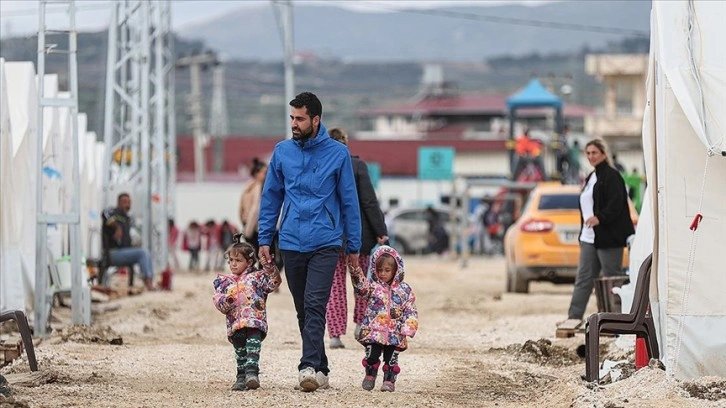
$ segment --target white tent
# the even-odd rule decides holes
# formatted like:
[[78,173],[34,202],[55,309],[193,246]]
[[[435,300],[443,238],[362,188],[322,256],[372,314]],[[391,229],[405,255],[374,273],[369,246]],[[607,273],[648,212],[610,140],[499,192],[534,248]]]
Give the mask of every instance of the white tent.
[[[650,252],[654,253],[654,275],[651,284],[651,307],[657,322],[662,359],[669,374],[681,379],[713,375],[726,377],[726,267],[724,263],[726,223],[726,87],[726,56],[720,43],[726,35],[722,20],[726,13],[726,1],[653,1],[647,104],[643,127],[643,146],[649,192],[646,196],[646,205],[652,212],[641,217],[637,230],[631,270]],[[691,225],[697,217],[702,220],[696,225]]]
[[[24,303],[32,301],[35,278],[36,201],[35,197],[37,141],[36,129],[37,115],[37,96],[34,65],[30,62],[5,62],[4,67],[7,89],[8,107],[12,138],[12,160],[10,164],[12,167],[10,179],[3,182],[3,211],[9,211],[7,243],[9,264],[4,263],[2,271],[4,288],[10,279],[12,285],[21,285],[13,290],[12,299],[8,300],[8,308],[24,309]],[[12,259],[19,255],[20,269]],[[3,222],[3,230],[7,226]]]
[[18,218],[12,216],[17,209],[18,200],[13,200],[17,187],[13,177],[13,153],[12,132],[10,119],[8,89],[5,73],[5,60],[0,58],[0,115],[0,203],[3,203],[0,207],[0,311],[15,309],[25,310],[25,298],[22,284],[20,242],[22,238],[22,228]]

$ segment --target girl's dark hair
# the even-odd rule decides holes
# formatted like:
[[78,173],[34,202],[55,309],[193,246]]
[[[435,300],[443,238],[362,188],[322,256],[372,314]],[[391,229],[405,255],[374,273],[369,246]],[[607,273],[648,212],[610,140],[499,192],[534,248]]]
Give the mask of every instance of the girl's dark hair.
[[251,176],[253,177],[267,166],[268,165],[264,162],[255,157],[254,159],[253,157],[253,163],[252,167],[250,171]]
[[233,244],[226,250],[224,255],[226,259],[233,255],[240,255],[244,257],[247,261],[251,261],[255,263],[257,259],[255,252],[255,248],[250,244],[242,240],[243,236],[241,233],[233,235]]

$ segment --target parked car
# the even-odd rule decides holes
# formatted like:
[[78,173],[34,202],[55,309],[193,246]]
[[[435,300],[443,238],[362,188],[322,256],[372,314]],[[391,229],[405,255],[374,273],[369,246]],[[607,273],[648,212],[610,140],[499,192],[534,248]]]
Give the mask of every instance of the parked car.
[[[397,249],[400,253],[407,254],[421,254],[429,252],[429,246],[428,225],[426,211],[426,207],[402,207],[390,210],[386,216],[386,222],[391,246]],[[452,237],[456,228],[450,213],[451,209],[445,206],[435,206],[434,208],[450,237]]]
[[[520,217],[505,233],[504,246],[506,269],[506,290],[510,292],[527,293],[529,289],[529,282],[533,280],[543,280],[555,283],[573,283],[576,277],[579,260],[579,243],[580,221],[579,201],[580,187],[575,185],[562,185],[558,183],[542,183],[535,188],[530,195]],[[632,221],[637,224],[637,213],[633,205],[629,202]],[[623,268],[628,266],[627,249],[623,258]]]

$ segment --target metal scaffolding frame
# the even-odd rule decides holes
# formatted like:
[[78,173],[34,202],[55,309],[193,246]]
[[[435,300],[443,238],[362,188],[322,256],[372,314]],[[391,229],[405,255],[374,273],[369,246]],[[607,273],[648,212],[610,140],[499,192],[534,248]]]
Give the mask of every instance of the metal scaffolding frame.
[[125,0],[113,3],[108,42],[104,137],[106,153],[104,158],[102,208],[114,205],[118,194],[125,191],[132,195],[136,214],[140,214],[141,246],[151,254],[156,270],[166,267],[168,262],[168,220],[174,209],[176,149],[174,110],[173,38],[171,31],[171,6],[169,0]]
[[[80,203],[80,167],[78,121],[78,94],[76,8],[74,0],[41,0],[39,12],[37,89],[38,95],[37,127],[36,198],[36,228],[35,301],[34,320],[35,336],[47,337],[49,312],[53,302],[53,294],[49,286],[49,262],[55,262],[48,258],[48,224],[63,224],[68,226],[71,262],[72,323],[90,325],[90,289],[83,287],[81,266]],[[71,173],[72,187],[69,211],[53,214],[43,211],[43,150],[44,114],[45,108],[56,108],[63,107],[69,108],[72,151],[72,169]],[[65,54],[68,59],[68,98],[50,98],[45,95],[46,56],[51,54]],[[46,16],[48,5],[67,5],[68,25],[65,29],[50,29],[46,27]],[[68,49],[60,49],[57,44],[46,43],[48,35],[68,35]]]

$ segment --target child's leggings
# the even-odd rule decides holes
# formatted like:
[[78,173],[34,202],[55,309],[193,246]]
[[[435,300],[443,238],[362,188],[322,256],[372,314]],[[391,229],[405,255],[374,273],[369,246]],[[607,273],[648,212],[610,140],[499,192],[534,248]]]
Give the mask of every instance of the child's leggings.
[[261,348],[262,332],[256,328],[242,328],[233,333],[229,340],[233,345],[235,352],[238,373],[246,371],[258,371],[259,367],[259,357]]
[[388,364],[390,366],[399,365],[397,364],[399,351],[396,351],[396,346],[373,343],[365,346],[366,354],[365,359],[370,366],[375,365],[379,360],[382,353],[383,355],[383,360],[384,364]]

